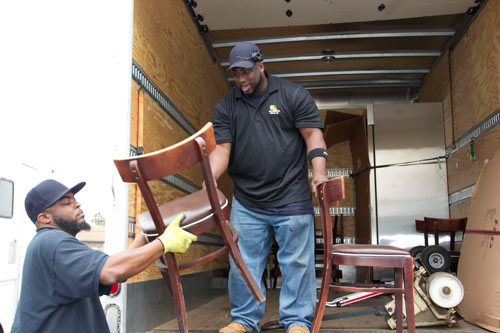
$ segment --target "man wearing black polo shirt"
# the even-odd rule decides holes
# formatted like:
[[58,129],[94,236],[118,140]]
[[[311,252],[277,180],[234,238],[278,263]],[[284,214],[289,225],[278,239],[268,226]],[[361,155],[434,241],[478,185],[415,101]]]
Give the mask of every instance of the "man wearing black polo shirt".
[[90,229],[90,225],[86,223],[84,213],[74,195],[84,187],[85,181],[70,188],[52,179],[48,179],[35,186],[27,195],[25,201],[26,212],[37,228],[37,232],[27,249],[23,270],[21,293],[13,325],[12,332],[109,332],[104,312],[98,296],[110,293],[111,287],[115,282],[123,282],[128,278],[144,270],[165,252],[184,252],[197,237],[178,227],[183,215],[178,216],[155,241],[146,244],[145,238],[141,235],[137,237],[128,249],[109,256],[100,251],[93,250],[73,237],[80,231]]
[[[326,180],[326,166],[327,152],[322,132],[323,124],[318,110],[310,94],[301,86],[268,74],[264,69],[263,56],[256,44],[246,42],[237,44],[230,52],[230,69],[237,85],[215,105],[213,116],[213,121],[217,147],[210,156],[211,168],[216,179],[227,169],[234,183],[234,196],[230,220],[240,236],[238,243],[244,259],[256,280],[260,282],[273,236],[279,245],[278,258],[282,275],[282,286],[280,296],[280,322],[289,333],[309,332],[316,302],[316,285],[314,263],[314,223],[311,190],[316,195],[316,186]],[[232,260],[230,260],[229,290],[232,323],[218,331],[222,333],[241,332],[259,332],[266,304],[259,304],[253,297]],[[307,164],[308,158],[313,168],[313,179],[309,190]],[[265,290],[262,282],[261,289]]]

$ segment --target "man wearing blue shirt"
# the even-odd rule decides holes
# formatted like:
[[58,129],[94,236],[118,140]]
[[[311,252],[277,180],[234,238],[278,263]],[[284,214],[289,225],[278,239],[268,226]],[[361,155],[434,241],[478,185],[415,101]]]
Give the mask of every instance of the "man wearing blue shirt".
[[154,241],[147,244],[143,235],[138,236],[128,249],[111,256],[99,251],[91,249],[74,237],[80,230],[89,230],[90,226],[85,220],[85,215],[74,195],[84,187],[85,181],[70,188],[54,180],[48,179],[34,187],[26,196],[25,203],[26,212],[37,228],[37,232],[27,249],[23,270],[21,293],[13,325],[11,332],[109,332],[104,312],[98,297],[109,293],[114,283],[123,282],[128,278],[144,270],[165,252],[185,252],[192,242],[196,240],[195,236],[181,229],[179,225],[182,215],[169,225],[163,234],[158,237],[159,242]]

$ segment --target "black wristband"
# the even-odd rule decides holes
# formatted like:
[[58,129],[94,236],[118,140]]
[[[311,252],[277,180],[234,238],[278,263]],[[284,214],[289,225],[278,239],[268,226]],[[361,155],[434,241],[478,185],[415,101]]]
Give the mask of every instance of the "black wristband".
[[311,150],[308,155],[309,164],[310,162],[312,165],[312,159],[319,156],[325,158],[327,161],[328,159],[328,153],[326,149],[322,148],[318,148]]

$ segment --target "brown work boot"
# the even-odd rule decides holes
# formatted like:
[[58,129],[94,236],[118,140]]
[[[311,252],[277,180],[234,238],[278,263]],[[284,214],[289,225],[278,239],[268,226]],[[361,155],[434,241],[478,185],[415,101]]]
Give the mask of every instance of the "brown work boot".
[[301,326],[292,326],[288,331],[288,333],[308,333],[310,332],[309,329],[306,328]]
[[219,330],[219,333],[245,333],[247,332],[246,328],[242,324],[235,322],[231,322],[230,324],[223,328]]

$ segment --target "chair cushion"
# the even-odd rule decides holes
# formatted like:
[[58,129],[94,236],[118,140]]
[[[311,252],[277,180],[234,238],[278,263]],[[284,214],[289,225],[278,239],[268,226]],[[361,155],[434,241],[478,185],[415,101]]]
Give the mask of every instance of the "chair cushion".
[[396,247],[383,245],[357,244],[338,244],[332,246],[332,254],[357,255],[381,255],[404,256],[410,256],[410,253],[407,251]]
[[[210,204],[206,190],[202,189],[184,197],[169,202],[159,206],[160,213],[163,219],[164,225],[167,226],[179,213],[184,213],[186,217],[184,221],[181,223],[181,227],[185,228],[199,222],[211,219],[213,216],[212,208]],[[140,214],[138,220],[142,233],[149,238],[159,236],[156,227],[149,211]],[[220,205],[227,220],[229,217],[228,209],[226,209],[228,205],[228,200],[221,191],[217,189],[217,193]]]

